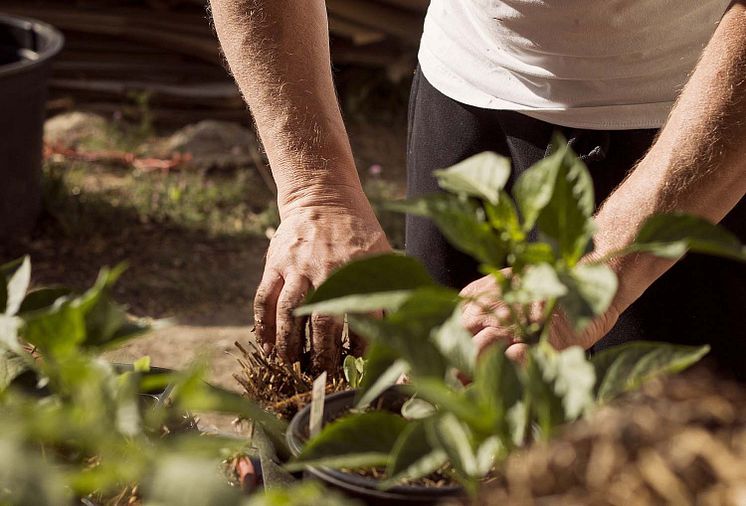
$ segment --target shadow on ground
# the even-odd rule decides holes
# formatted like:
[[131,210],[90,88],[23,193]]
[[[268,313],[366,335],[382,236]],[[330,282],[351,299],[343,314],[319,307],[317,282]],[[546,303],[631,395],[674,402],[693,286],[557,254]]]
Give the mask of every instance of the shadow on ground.
[[44,215],[30,238],[0,246],[0,261],[6,261],[25,254],[31,254],[34,285],[65,284],[81,290],[92,283],[100,267],[127,261],[129,267],[116,288],[115,296],[135,315],[158,318],[175,317],[179,323],[194,325],[249,325],[251,321],[249,308],[261,271],[267,240],[254,234],[216,235],[199,230],[167,223],[153,223],[143,219],[134,207],[126,204],[113,205],[104,193],[88,192],[80,193],[74,189],[70,192],[47,193]]

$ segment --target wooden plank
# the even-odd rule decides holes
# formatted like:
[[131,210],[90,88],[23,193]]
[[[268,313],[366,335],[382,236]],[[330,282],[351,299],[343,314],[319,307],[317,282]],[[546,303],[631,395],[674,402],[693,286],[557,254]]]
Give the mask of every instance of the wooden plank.
[[31,6],[25,8],[11,5],[7,7],[3,6],[4,11],[14,14],[32,16],[50,23],[63,30],[71,30],[122,38],[132,41],[149,44],[179,53],[190,55],[212,63],[221,64],[222,60],[217,39],[213,36],[202,36],[168,31],[167,26],[159,26],[154,22],[144,24],[139,22],[139,17],[108,12],[53,8],[43,8]]
[[334,35],[341,36],[352,40],[355,45],[366,45],[383,41],[386,37],[385,33],[371,29],[354,22],[339,18],[335,16],[329,16],[329,31]]
[[202,83],[183,85],[176,85],[143,81],[123,80],[84,80],[52,78],[49,83],[52,88],[69,91],[83,91],[100,92],[109,94],[126,96],[130,91],[141,91],[186,100],[220,100],[241,101],[241,97],[236,85],[230,82]]
[[363,0],[326,0],[327,10],[334,16],[352,21],[383,32],[393,36],[411,45],[416,46],[421,36],[423,23],[422,17],[412,12],[386,5]]
[[[429,6],[430,0],[377,0],[380,2],[394,6],[399,8],[413,11],[422,14],[424,14]],[[462,0],[454,0],[457,1],[464,1]]]

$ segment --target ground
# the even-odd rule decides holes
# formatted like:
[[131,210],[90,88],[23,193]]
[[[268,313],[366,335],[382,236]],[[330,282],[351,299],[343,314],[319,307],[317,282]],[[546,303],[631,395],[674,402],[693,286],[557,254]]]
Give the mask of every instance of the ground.
[[[162,132],[149,125],[126,125],[107,117],[103,123],[95,119],[92,128],[79,128],[72,138],[54,139],[58,145],[72,145],[82,153],[99,153],[94,162],[59,153],[49,155],[44,168],[44,213],[31,236],[0,246],[0,263],[25,254],[31,254],[34,285],[65,284],[81,290],[92,283],[100,267],[126,261],[129,267],[117,287],[115,295],[135,316],[152,318],[159,328],[107,356],[113,360],[127,362],[148,354],[156,366],[181,368],[198,356],[209,356],[212,382],[233,389],[239,388],[232,375],[239,370],[232,354],[235,340],[250,340],[252,324],[251,302],[261,274],[268,239],[278,222],[271,189],[254,164],[235,167],[194,163],[169,171],[137,169],[130,163],[109,156],[111,151],[128,151],[144,157],[173,132]],[[364,117],[357,111],[349,113],[348,124],[360,174],[367,192],[374,204],[403,195],[406,130],[406,113],[401,106],[383,116]],[[380,217],[395,246],[402,247],[402,218],[385,212]]]

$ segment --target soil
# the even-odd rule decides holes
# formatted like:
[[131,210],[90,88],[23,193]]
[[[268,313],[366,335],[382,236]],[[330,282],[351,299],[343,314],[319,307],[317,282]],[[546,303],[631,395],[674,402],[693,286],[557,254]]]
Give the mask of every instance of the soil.
[[[453,479],[446,469],[435,472],[427,476],[413,480],[403,482],[402,484],[406,485],[433,488],[440,488],[458,485],[457,481]],[[378,468],[358,469],[342,469],[342,471],[356,474],[362,477],[369,478],[381,481],[388,479],[384,468]]]

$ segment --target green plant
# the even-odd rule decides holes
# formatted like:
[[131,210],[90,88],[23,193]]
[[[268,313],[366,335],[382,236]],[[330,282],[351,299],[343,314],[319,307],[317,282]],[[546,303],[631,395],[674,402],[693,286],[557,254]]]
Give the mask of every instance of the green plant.
[[360,387],[364,378],[365,366],[365,360],[361,357],[356,357],[349,355],[344,359],[343,366],[343,372],[345,379],[351,388],[355,389]]
[[[130,368],[117,368],[98,357],[100,352],[145,331],[147,327],[131,319],[110,297],[111,289],[124,268],[104,269],[93,287],[79,295],[58,287],[29,290],[31,262],[26,258],[0,267],[0,431],[0,504],[65,505],[80,501],[81,497],[94,504],[142,503],[169,505],[234,505],[247,503],[236,488],[230,488],[220,462],[235,454],[248,452],[255,441],[197,434],[183,418],[193,411],[225,412],[253,420],[256,434],[263,434],[282,453],[285,424],[237,394],[211,387],[201,380],[205,367],[198,364],[185,372],[163,373],[151,370],[148,358],[139,360]],[[169,385],[167,402],[152,402],[138,393],[164,390]]]
[[[523,368],[509,361],[499,346],[491,347],[478,360],[471,336],[460,324],[461,304],[468,302],[455,291],[436,285],[416,260],[396,255],[384,255],[360,260],[342,267],[311,295],[297,314],[322,313],[347,316],[351,329],[369,340],[365,371],[359,390],[356,410],[329,425],[309,441],[293,466],[317,465],[348,467],[386,466],[388,479],[382,486],[419,478],[447,466],[470,493],[476,490],[479,480],[513,449],[537,437],[546,439],[562,424],[577,419],[597,404],[635,387],[653,375],[678,371],[697,361],[709,348],[656,343],[633,343],[606,351],[589,359],[579,346],[557,351],[548,343],[551,315],[559,307],[578,332],[607,310],[617,289],[616,275],[603,261],[581,262],[592,249],[594,195],[589,171],[562,139],[555,139],[552,154],[521,175],[514,186],[515,201],[503,190],[510,174],[509,160],[488,152],[435,174],[446,192],[394,205],[397,209],[431,218],[455,247],[479,260],[483,272],[494,277],[509,315],[494,315],[522,341],[531,344]],[[683,214],[653,216],[643,227],[633,245],[614,255],[643,252],[676,259],[689,249],[746,261],[746,249],[730,233],[701,219]],[[414,400],[401,415],[364,409],[405,372],[412,382],[407,388]],[[459,381],[457,371],[472,378],[468,386]],[[529,231],[538,230],[540,242],[529,241]],[[377,319],[368,315],[383,309],[385,317]],[[535,307],[544,308],[537,317]]]

